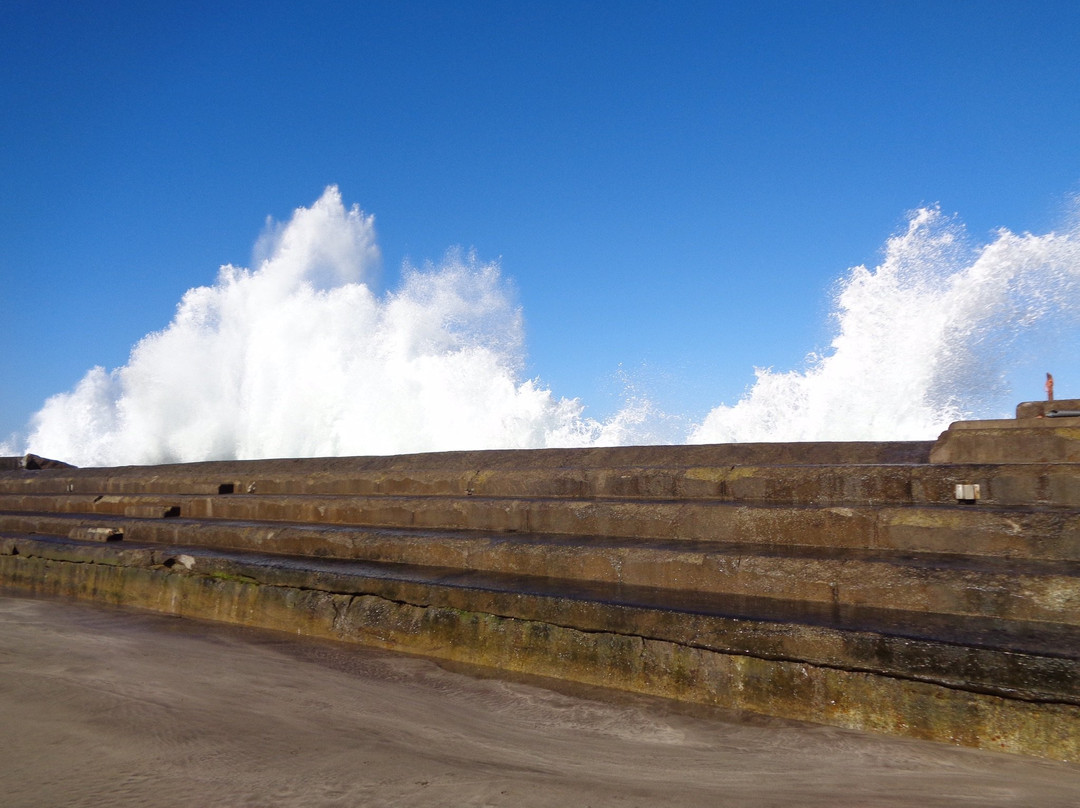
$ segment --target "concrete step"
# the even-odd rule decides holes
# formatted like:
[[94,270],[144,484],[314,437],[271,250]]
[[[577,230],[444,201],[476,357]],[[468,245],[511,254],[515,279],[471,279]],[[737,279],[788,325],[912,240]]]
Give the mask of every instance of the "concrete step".
[[[751,465],[841,465],[926,464],[934,445],[933,441],[895,441],[891,442],[827,442],[759,443],[659,446],[630,446],[562,449],[527,449],[456,451],[393,455],[339,457],[209,461],[138,466],[95,467],[58,469],[42,468],[49,477],[55,472],[76,472],[113,477],[213,477],[235,475],[243,477],[264,474],[275,476],[325,474],[330,476],[411,473],[417,470],[443,471],[471,471],[489,469],[501,472],[526,469],[543,470],[566,468],[628,468]],[[19,469],[20,458],[10,458],[14,463],[8,466],[0,465],[0,472]]]
[[[959,485],[977,485],[981,502],[993,505],[1037,505],[1080,506],[1080,475],[1076,464],[1049,463],[1016,465],[707,465],[599,466],[579,465],[530,467],[522,460],[516,467],[437,465],[433,467],[373,463],[371,458],[309,461],[253,461],[110,469],[62,469],[0,474],[0,493],[8,494],[209,495],[213,494],[463,496],[562,498],[699,499],[756,504],[802,505],[955,504]],[[493,460],[467,452],[460,460]]]
[[1080,756],[1080,627],[848,606],[469,571],[457,568],[283,557],[185,546],[110,544],[11,535],[0,537],[0,574],[8,585],[38,594],[84,597],[171,613],[274,628],[594,683],[864,728],[904,725],[910,734],[1077,760]]
[[436,531],[240,521],[1,514],[0,530],[107,541],[122,537],[127,542],[188,545],[266,553],[427,566],[442,566],[467,570],[723,594],[749,595],[830,605],[872,606],[942,614],[997,616],[1080,625],[1080,562],[1032,560],[880,550],[769,546],[701,541],[673,541],[578,536]]
[[176,517],[246,521],[306,522],[374,527],[488,531],[696,541],[701,540],[764,545],[884,549],[1041,559],[1080,560],[1080,511],[1045,507],[996,507],[981,503],[945,506],[837,507],[750,505],[704,500],[576,500],[539,498],[265,495],[162,496],[158,495],[0,494],[0,512],[19,512]]
[[763,657],[780,656],[817,665],[832,664],[887,675],[932,679],[947,686],[1022,694],[1029,699],[1061,701],[1080,705],[1080,627],[988,618],[950,619],[946,616],[867,607],[819,605],[761,597],[716,594],[462,570],[458,568],[291,557],[189,546],[128,543],[113,545],[7,534],[0,536],[0,555],[122,567],[152,567],[256,584],[350,595],[371,595],[416,605],[435,605],[591,630],[632,622],[643,636]]
[[935,443],[930,454],[930,463],[1011,463],[1080,462],[1080,417],[1018,417],[1017,419],[958,422],[951,424]]

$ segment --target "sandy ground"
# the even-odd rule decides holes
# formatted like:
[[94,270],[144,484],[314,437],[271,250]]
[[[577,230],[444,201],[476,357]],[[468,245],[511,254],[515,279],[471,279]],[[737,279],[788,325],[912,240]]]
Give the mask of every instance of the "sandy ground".
[[1070,806],[1080,805],[1080,767],[709,710],[688,710],[661,700],[552,689],[532,681],[503,681],[445,669],[429,660],[251,630],[84,604],[0,596],[0,803],[7,808],[66,806],[448,806],[592,806],[919,806]]

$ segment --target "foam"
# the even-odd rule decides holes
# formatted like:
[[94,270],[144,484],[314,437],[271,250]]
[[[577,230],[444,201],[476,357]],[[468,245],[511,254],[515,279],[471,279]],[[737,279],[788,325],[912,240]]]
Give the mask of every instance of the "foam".
[[373,218],[354,206],[347,210],[336,187],[330,187],[313,206],[296,210],[290,221],[270,228],[257,247],[263,257],[254,269],[224,265],[214,283],[187,291],[169,325],[135,344],[124,367],[90,369],[73,390],[50,397],[33,419],[25,450],[87,466],[245,458],[379,454],[460,449],[776,440],[927,439],[955,420],[1008,395],[1006,355],[1026,333],[1054,333],[1077,326],[1080,244],[1075,233],[1019,236],[1003,230],[985,247],[972,247],[959,224],[932,207],[914,212],[905,231],[889,240],[879,267],[854,267],[838,287],[835,305],[836,335],[826,355],[811,357],[802,371],[756,370],[757,381],[736,405],[716,407],[693,429],[685,415],[661,413],[646,397],[633,396],[608,420],[588,419],[580,399],[558,397],[538,379],[522,379],[525,353],[522,313],[498,265],[459,251],[423,268],[405,267],[398,288],[376,292],[380,259]]
[[883,262],[872,270],[862,266],[852,269],[837,290],[833,315],[837,330],[827,354],[809,357],[805,369],[797,371],[756,370],[756,382],[736,405],[715,407],[690,437],[691,442],[926,439],[934,437],[952,421],[970,417],[1004,416],[1012,405],[1009,373],[1022,358],[1021,343],[1042,341],[1044,349],[1035,358],[1046,358],[1057,341],[1080,324],[1080,243],[1076,234],[1018,235],[1002,229],[988,245],[973,246],[961,225],[935,207],[912,212],[905,232],[888,240]]

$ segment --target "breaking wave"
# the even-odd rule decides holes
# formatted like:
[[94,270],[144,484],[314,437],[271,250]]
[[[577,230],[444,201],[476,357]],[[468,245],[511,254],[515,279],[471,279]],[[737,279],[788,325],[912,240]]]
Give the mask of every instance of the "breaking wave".
[[32,421],[26,450],[84,465],[177,462],[209,459],[380,454],[474,448],[513,448],[669,442],[931,438],[953,419],[974,414],[1008,394],[1006,354],[1027,332],[1058,333],[1079,323],[1080,242],[1075,234],[1015,235],[1003,229],[989,245],[973,247],[958,223],[934,208],[914,211],[904,232],[889,240],[883,262],[873,270],[857,266],[837,287],[832,348],[797,371],[756,370],[757,381],[736,405],[715,407],[698,426],[687,429],[688,417],[664,414],[643,397],[632,398],[609,420],[587,418],[580,400],[557,397],[538,380],[524,378],[523,316],[498,265],[461,252],[449,252],[440,264],[404,268],[400,287],[380,294],[373,287],[380,261],[372,217],[344,206],[337,188],[331,186],[313,206],[296,210],[290,222],[271,228],[260,242],[256,269],[222,266],[214,285],[188,290],[167,327],[140,340],[123,368],[92,368],[72,391],[50,397]]
[[715,407],[690,437],[691,442],[931,439],[955,419],[1006,415],[1010,402],[1009,373],[1023,358],[1046,359],[1080,324],[1080,240],[1077,233],[1033,235],[1000,230],[991,244],[973,246],[960,223],[933,207],[912,212],[905,232],[888,240],[883,262],[872,270],[859,265],[839,285],[833,313],[837,333],[827,354],[809,357],[804,370],[784,372],[758,368],[756,383],[736,405]]
[[400,289],[378,297],[371,286],[379,260],[373,221],[355,206],[347,211],[333,186],[310,208],[298,209],[289,223],[270,232],[260,247],[267,256],[255,270],[224,265],[214,285],[187,291],[170,325],[136,344],[126,365],[111,371],[95,366],[72,391],[52,397],[35,417],[28,445],[35,451],[85,465],[195,461],[200,459],[373,454],[464,448],[576,445],[620,440],[625,427],[618,418],[604,425],[581,417],[581,403],[555,397],[537,382],[518,378],[523,361],[523,319],[496,265],[451,252],[439,267],[406,268]]

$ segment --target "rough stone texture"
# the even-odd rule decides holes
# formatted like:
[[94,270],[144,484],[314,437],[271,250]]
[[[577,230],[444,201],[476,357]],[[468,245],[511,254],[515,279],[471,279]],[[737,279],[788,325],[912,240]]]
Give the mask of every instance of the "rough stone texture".
[[1061,399],[1050,401],[1023,402],[1016,406],[1016,419],[1041,418],[1052,412],[1073,411],[1080,411],[1080,399]]
[[818,625],[789,614],[787,620],[770,622],[592,600],[565,599],[551,594],[498,593],[487,587],[447,589],[417,572],[410,581],[350,579],[352,586],[287,566],[271,567],[203,553],[193,560],[194,573],[167,552],[145,548],[114,550],[112,545],[80,550],[60,541],[15,541],[19,552],[0,556],[0,572],[8,584],[40,594],[86,597],[175,614],[297,632],[500,668],[846,726],[1080,761],[1080,694],[1076,690],[1078,660],[1061,654],[1079,638],[1076,632],[1057,638],[1058,648],[1024,647],[1024,638],[1002,643],[1001,651],[980,644],[906,636],[918,630]]
[[65,462],[44,458],[34,454],[27,454],[23,456],[9,457],[0,457],[0,471],[23,469],[31,470],[73,468],[75,467]]
[[118,541],[123,539],[123,531],[117,528],[104,526],[93,527],[95,526],[80,525],[72,528],[68,534],[70,538],[85,541],[98,541],[102,542],[113,541]]
[[1026,417],[1018,420],[997,420],[962,422],[953,423],[939,438],[931,450],[930,461],[937,464],[1080,463],[1080,417],[1041,418],[1037,417]]
[[[1080,481],[1070,419],[1032,419],[954,425],[937,443],[791,444],[442,453],[393,457],[228,462],[110,469],[16,468],[0,471],[0,584],[34,594],[69,596],[373,645],[499,668],[833,724],[1080,762]],[[979,485],[978,502],[957,501],[956,487]]]

